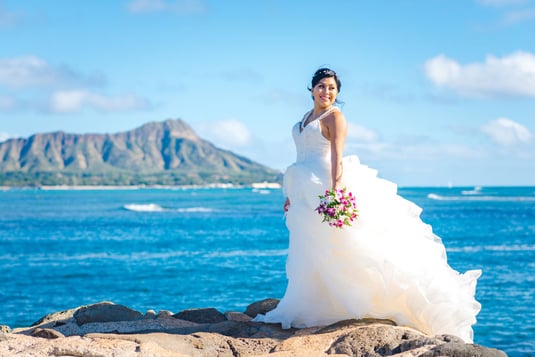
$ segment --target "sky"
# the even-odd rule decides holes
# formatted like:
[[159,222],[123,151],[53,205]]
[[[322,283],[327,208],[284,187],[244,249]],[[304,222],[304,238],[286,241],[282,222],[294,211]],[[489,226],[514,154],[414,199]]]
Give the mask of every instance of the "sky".
[[198,135],[220,147],[282,171],[296,159],[290,128],[313,106],[308,89],[312,75],[320,66],[335,69],[342,82],[339,98],[349,126],[345,155],[358,155],[362,163],[378,170],[378,175],[402,186],[476,186],[535,185],[535,0],[390,0],[304,1],[258,0],[253,1],[177,0],[55,1],[0,0],[0,141],[44,132],[93,133],[114,133],[132,130],[146,123],[180,118],[190,125]]

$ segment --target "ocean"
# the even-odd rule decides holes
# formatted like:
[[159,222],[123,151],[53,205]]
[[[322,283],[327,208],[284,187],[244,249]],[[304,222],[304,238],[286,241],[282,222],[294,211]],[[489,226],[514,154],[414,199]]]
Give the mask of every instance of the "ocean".
[[[0,323],[13,327],[28,326],[46,314],[100,301],[111,301],[144,312],[149,309],[177,312],[189,308],[214,307],[222,311],[244,311],[248,304],[269,297],[281,298],[286,285],[285,264],[288,235],[282,215],[283,196],[280,189],[224,188],[143,188],[137,189],[77,190],[13,189],[0,191],[0,302]],[[476,298],[483,304],[475,330],[475,343],[504,350],[509,356],[535,356],[535,187],[466,187],[432,188],[399,188],[399,194],[421,206],[423,210],[421,217],[442,238],[447,250],[449,263],[455,270],[483,269],[483,274],[478,283]]]

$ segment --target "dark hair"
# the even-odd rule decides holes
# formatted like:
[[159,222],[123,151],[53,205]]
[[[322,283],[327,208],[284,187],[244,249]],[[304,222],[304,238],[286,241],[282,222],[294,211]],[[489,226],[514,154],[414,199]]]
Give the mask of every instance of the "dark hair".
[[[314,74],[312,78],[311,84],[312,86],[307,90],[311,91],[314,86],[316,86],[321,79],[326,78],[334,78],[334,79],[336,83],[338,92],[340,92],[341,86],[341,82],[338,76],[335,71],[325,67],[317,70]],[[335,103],[341,106],[343,106],[344,102],[339,101],[337,97]]]
[[311,84],[311,88],[308,88],[310,92],[322,78],[334,78],[337,85],[337,89],[339,93],[341,89],[341,82],[336,73],[336,72],[328,68],[319,68],[314,74],[312,78]]

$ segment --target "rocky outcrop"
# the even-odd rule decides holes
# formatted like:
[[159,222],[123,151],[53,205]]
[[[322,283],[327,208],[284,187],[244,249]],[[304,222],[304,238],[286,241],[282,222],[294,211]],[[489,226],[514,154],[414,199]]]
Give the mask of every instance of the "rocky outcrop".
[[253,313],[265,313],[279,302],[273,298],[251,304],[245,312],[231,312],[222,313],[214,309],[192,309],[173,314],[167,311],[140,313],[125,306],[104,302],[63,311],[45,316],[30,327],[17,328],[0,332],[0,356],[126,356],[172,356],[176,357],[193,356],[263,356],[267,357],[324,356],[494,356],[506,356],[502,351],[473,344],[466,344],[457,337],[447,335],[429,336],[410,328],[397,326],[392,321],[371,319],[347,320],[328,326],[299,329],[281,329],[280,324],[268,324],[251,321]]

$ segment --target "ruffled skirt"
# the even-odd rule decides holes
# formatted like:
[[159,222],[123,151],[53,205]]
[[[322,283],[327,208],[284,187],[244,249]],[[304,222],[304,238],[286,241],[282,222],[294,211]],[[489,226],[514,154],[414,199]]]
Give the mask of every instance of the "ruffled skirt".
[[398,325],[409,326],[431,335],[446,334],[456,335],[468,343],[473,341],[472,326],[481,307],[474,297],[480,270],[472,270],[462,274],[452,269],[447,263],[445,249],[439,237],[433,234],[431,227],[420,219],[421,208],[398,195],[396,184],[377,177],[377,171],[360,164],[356,155],[344,158],[343,185],[356,195],[359,218],[352,226],[340,229],[329,226],[315,210],[319,202],[318,196],[331,186],[328,164],[296,163],[286,170],[283,188],[291,203],[285,220],[290,233],[286,270],[288,281],[287,289],[277,308],[264,315],[258,315],[255,320],[282,324],[283,328],[320,326],[330,324],[344,319],[369,317],[394,320]]

